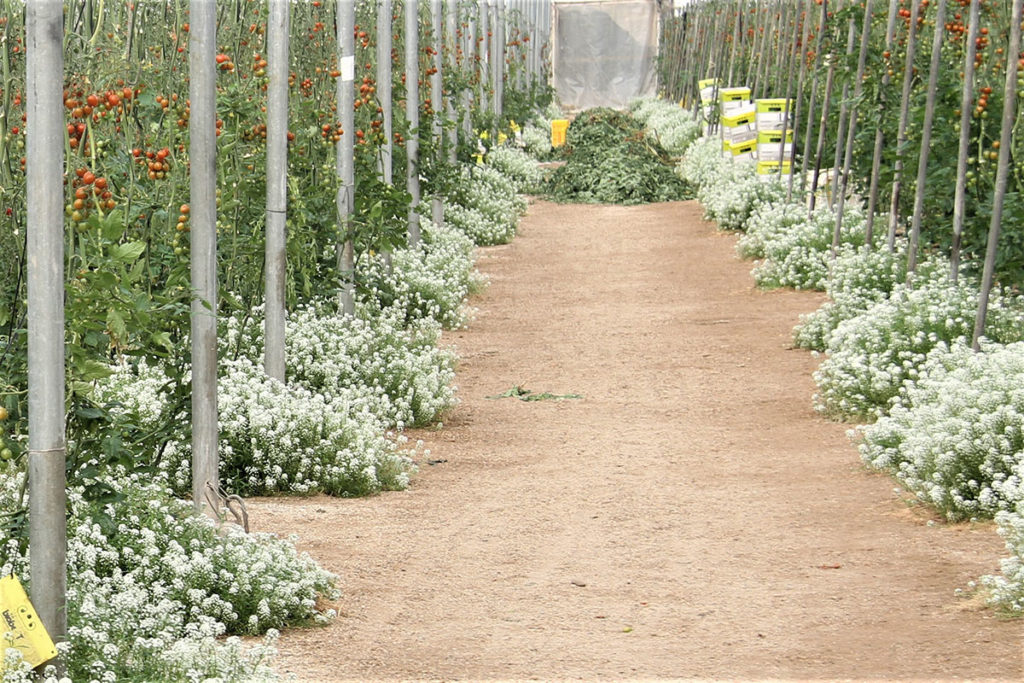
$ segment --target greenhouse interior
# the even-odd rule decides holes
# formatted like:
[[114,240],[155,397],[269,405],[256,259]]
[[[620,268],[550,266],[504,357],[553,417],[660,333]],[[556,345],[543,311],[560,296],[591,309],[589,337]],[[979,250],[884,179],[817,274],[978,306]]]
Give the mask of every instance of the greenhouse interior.
[[1024,680],[1024,56],[1020,0],[0,0],[0,610],[6,623],[0,681],[909,680]]

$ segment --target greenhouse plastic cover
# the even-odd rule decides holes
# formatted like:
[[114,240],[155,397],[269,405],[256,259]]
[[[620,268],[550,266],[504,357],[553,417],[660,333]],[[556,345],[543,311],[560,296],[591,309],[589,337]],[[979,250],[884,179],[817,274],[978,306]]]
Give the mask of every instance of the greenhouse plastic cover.
[[587,1],[559,1],[554,4],[554,50],[553,71],[555,91],[563,107],[576,110],[599,106],[623,108],[635,97],[655,95],[656,89],[656,61],[658,45],[658,14],[654,0],[591,0]]

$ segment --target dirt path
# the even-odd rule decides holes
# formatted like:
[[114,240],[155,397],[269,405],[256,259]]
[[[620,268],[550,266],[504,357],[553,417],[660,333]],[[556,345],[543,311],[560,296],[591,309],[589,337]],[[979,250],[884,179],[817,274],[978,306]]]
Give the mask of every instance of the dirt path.
[[[805,293],[756,291],[746,264],[733,257],[734,238],[702,222],[695,202],[627,208],[536,203],[512,245],[483,251],[480,266],[492,279],[471,329],[447,335],[463,356],[459,377],[462,404],[441,431],[422,434],[439,465],[424,465],[409,491],[360,500],[302,499],[258,501],[251,505],[257,529],[301,534],[302,545],[342,579],[341,617],[328,628],[288,632],[282,637],[280,668],[308,681],[396,679],[872,678],[1024,678],[1024,624],[1003,621],[953,590],[996,568],[1003,546],[990,525],[946,527],[900,501],[889,478],[863,471],[842,425],[826,422],[811,411],[813,357],[790,347],[790,331],[799,313],[814,309],[821,297]],[[584,400],[528,402],[486,399],[515,385],[542,392],[583,394]]]

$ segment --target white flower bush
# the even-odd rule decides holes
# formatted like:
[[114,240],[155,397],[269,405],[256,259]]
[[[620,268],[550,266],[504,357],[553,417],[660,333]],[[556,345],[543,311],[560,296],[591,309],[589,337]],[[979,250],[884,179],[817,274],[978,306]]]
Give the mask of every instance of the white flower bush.
[[461,169],[459,188],[451,197],[452,203],[446,205],[445,218],[447,222],[461,230],[473,240],[475,244],[483,246],[507,243],[514,237],[520,216],[525,212],[527,204],[523,198],[517,194],[514,182],[495,168],[483,165],[464,164]]
[[698,189],[698,199],[705,208],[705,219],[714,220],[721,230],[744,230],[752,213],[762,205],[779,201],[785,194],[785,187],[779,182],[762,182],[756,171],[756,165],[750,161],[733,161],[719,157],[719,168],[708,183]]
[[[763,260],[754,266],[752,274],[759,287],[766,288],[790,287],[796,289],[822,290],[826,288],[832,259],[832,246],[837,215],[826,203],[816,207],[810,216],[789,225],[788,229],[778,230],[772,237],[763,239]],[[865,218],[863,210],[851,204],[844,209],[839,245],[840,252],[845,254],[861,249],[865,242]],[[753,217],[747,223],[748,232],[756,225]]]
[[989,345],[976,354],[963,339],[950,346],[939,344],[929,355],[914,382],[906,384],[894,400],[888,414],[864,429],[860,452],[867,465],[890,470],[917,497],[931,504],[953,521],[992,516],[999,511],[1012,511],[1024,498],[1024,344]]
[[522,140],[525,151],[530,155],[536,159],[543,159],[552,153],[550,123],[542,122],[543,125],[530,123],[523,127],[522,132]]
[[497,169],[507,178],[513,182],[516,192],[523,193],[529,193],[536,192],[543,183],[544,175],[537,162],[536,158],[529,153],[511,146],[504,145],[493,148],[487,155],[487,163]]
[[409,328],[396,318],[381,317],[371,319],[323,314],[311,306],[294,313],[289,321],[286,339],[289,380],[333,404],[340,401],[361,413],[370,413],[374,421],[389,427],[423,426],[435,422],[456,404],[454,384],[456,355],[452,351],[438,347],[441,326],[429,319],[421,320]]
[[630,108],[634,116],[643,123],[649,136],[659,141],[666,151],[674,157],[682,156],[701,133],[701,122],[693,117],[693,113],[669,101],[652,98],[643,98],[631,102]]
[[390,267],[382,256],[369,256],[359,272],[365,286],[357,297],[366,309],[363,317],[378,317],[390,315],[383,312],[386,308],[401,311],[407,325],[423,319],[433,320],[450,329],[465,326],[472,313],[465,305],[466,298],[483,287],[487,280],[475,270],[475,245],[467,232],[456,225],[452,219],[462,209],[457,204],[446,207],[446,225],[438,226],[425,217],[421,218],[422,242],[415,247],[399,249],[392,252]]
[[689,146],[677,167],[677,173],[687,182],[699,190],[719,181],[719,177],[730,161],[723,158],[722,153],[722,142],[716,137],[702,137]]
[[[817,409],[834,417],[872,420],[887,413],[890,401],[897,395],[905,380],[915,381],[929,352],[941,342],[952,343],[972,334],[978,303],[978,287],[964,279],[955,285],[950,282],[948,267],[918,273],[911,284],[897,285],[888,298],[881,300],[856,317],[841,322],[827,339],[827,352],[829,356],[814,374],[819,390],[815,397]],[[995,291],[990,302],[987,331],[989,339],[1005,343],[1020,340],[1024,335],[1024,305],[1018,296],[1004,296]]]
[[[794,341],[797,346],[818,351],[825,351],[829,336],[841,322],[859,315],[875,304],[887,298],[896,286],[906,281],[907,265],[906,240],[898,240],[893,251],[886,249],[857,250],[841,252],[833,265],[831,277],[826,281],[826,291],[831,298],[814,312],[800,316],[800,323],[794,330]],[[932,259],[918,265],[919,275],[942,265],[940,260]]]
[[[193,514],[191,505],[173,498],[169,489],[120,470],[105,481],[117,496],[109,502],[87,501],[80,486],[68,490],[68,643],[62,647],[70,678],[76,681],[147,680],[203,681],[212,678],[227,681],[274,680],[268,665],[277,628],[286,624],[330,619],[334,611],[319,609],[318,601],[336,599],[335,578],[289,542],[267,534],[246,534],[230,526],[218,528],[210,519]],[[3,574],[14,573],[28,580],[27,553],[12,539],[3,546]],[[14,509],[23,473],[6,470],[0,473],[0,508]],[[264,646],[244,647],[236,638],[220,639],[225,634],[268,634]],[[22,666],[4,671],[4,680],[31,680]]]
[[1024,614],[1024,502],[1018,502],[1013,511],[1001,511],[995,515],[999,534],[1005,539],[1006,547],[1010,552],[1010,557],[1002,559],[1000,564],[1001,576],[983,576],[983,583],[989,590],[989,603],[1004,610],[1015,617]]
[[[353,496],[385,490],[407,487],[411,461],[385,433],[387,426],[381,403],[391,406],[381,388],[359,384],[327,396],[295,383],[284,384],[266,376],[261,364],[250,359],[262,357],[258,340],[246,347],[247,353],[235,358],[222,358],[218,391],[220,476],[225,489],[243,495],[263,495],[278,492],[301,493],[324,492],[333,495]],[[182,496],[191,491],[191,448],[188,440],[168,440],[156,464],[168,484]],[[160,368],[142,365],[137,368],[121,367],[108,382],[101,383],[98,396],[105,399],[116,389],[129,396],[136,382],[145,387],[167,382]],[[127,419],[143,426],[158,423],[166,414],[166,405],[153,401],[133,406],[126,413]]]
[[764,259],[766,245],[785,236],[794,226],[806,222],[808,217],[807,207],[802,202],[784,201],[765,203],[754,209],[748,221],[747,230],[739,236],[736,248],[738,256],[745,259]]

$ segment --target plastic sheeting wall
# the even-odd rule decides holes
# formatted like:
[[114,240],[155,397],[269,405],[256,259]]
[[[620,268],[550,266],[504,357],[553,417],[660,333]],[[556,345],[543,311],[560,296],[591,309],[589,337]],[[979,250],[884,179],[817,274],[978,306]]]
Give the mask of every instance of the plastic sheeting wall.
[[656,63],[658,44],[658,14],[654,0],[593,0],[576,2],[555,2],[554,7],[554,43],[553,78],[555,90],[563,107],[570,109],[584,109],[596,106],[623,108],[635,97],[654,95],[656,91]]

